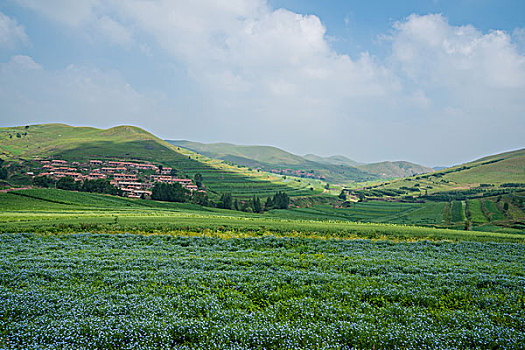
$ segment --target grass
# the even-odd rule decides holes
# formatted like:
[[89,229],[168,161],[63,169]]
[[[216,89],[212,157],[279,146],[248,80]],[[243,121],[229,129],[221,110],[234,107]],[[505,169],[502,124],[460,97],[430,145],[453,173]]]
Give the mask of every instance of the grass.
[[476,200],[468,200],[468,204],[469,210],[471,214],[471,219],[472,223],[477,224],[483,224],[488,223],[488,219],[487,218],[484,214],[482,210],[481,200],[474,199]]
[[463,205],[461,201],[453,201],[452,204],[452,213],[451,218],[452,222],[456,223],[460,223],[464,221],[464,212]]
[[504,215],[500,210],[496,204],[496,203],[490,200],[483,200],[483,202],[486,214],[491,222],[496,221],[504,220],[505,219]]
[[[93,128],[83,128],[73,127],[61,124],[46,124],[44,125],[32,125],[28,127],[0,128],[0,150],[8,159],[13,161],[24,160],[28,161],[37,158],[56,158],[71,161],[86,161],[90,159],[119,159],[149,161],[179,170],[183,174],[193,178],[196,173],[200,173],[211,197],[218,197],[225,192],[232,192],[232,196],[248,198],[254,195],[265,196],[272,195],[279,191],[286,192],[290,197],[320,194],[324,184],[318,181],[286,181],[281,177],[262,172],[252,171],[231,166],[219,161],[208,158],[186,150],[182,150],[170,144],[139,128],[126,126],[117,127],[105,130]],[[9,136],[18,134],[27,135],[9,138]]]
[[[206,208],[190,204],[167,203],[148,200],[129,199],[88,193],[80,193],[49,189],[34,189],[4,193],[0,193],[0,232],[150,232],[191,232],[196,235],[231,237],[255,237],[271,235],[282,237],[296,237],[350,239],[388,239],[405,241],[427,239],[432,240],[522,242],[525,236],[520,230],[508,230],[504,233],[490,232],[474,232],[380,223],[380,215],[393,215],[383,203],[374,203],[377,223],[360,223],[349,221],[352,215],[357,215],[350,209],[341,211],[347,217],[324,217],[323,213],[312,209],[310,214],[296,210],[277,210],[260,215],[213,208]],[[396,210],[404,210],[404,220],[424,220],[424,214],[440,212],[442,208],[433,203],[419,207],[397,203]],[[324,207],[325,212],[341,213],[332,208]],[[356,206],[366,214],[366,204]]]
[[[406,188],[418,189],[430,195],[440,192],[452,192],[472,189],[476,188],[482,184],[487,185],[494,185],[484,188],[484,190],[499,189],[500,184],[509,183],[525,183],[525,149],[522,149],[514,151],[495,155],[457,166],[434,172],[400,179],[395,179],[390,181],[374,184],[375,188],[399,190],[401,187]],[[406,195],[417,196],[422,192],[413,190],[415,191],[406,191]]]

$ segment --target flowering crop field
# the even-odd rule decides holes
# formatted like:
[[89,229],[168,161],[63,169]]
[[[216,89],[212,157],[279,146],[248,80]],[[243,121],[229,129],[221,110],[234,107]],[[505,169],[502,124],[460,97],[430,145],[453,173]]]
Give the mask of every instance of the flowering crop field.
[[0,348],[49,349],[374,349],[469,348],[520,349],[525,342],[525,245],[513,243],[451,242],[434,242],[396,243],[385,241],[261,237],[245,238],[178,237],[172,235],[86,234],[0,234]]

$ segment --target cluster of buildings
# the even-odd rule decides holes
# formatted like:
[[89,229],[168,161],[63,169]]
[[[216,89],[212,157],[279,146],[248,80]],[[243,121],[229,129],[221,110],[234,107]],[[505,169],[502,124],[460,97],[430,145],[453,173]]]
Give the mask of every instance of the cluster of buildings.
[[[105,161],[99,160],[90,160],[86,163],[74,162],[69,163],[68,161],[55,159],[53,160],[44,160],[40,161],[42,166],[38,176],[47,176],[57,180],[63,177],[70,177],[77,181],[104,179],[108,179],[112,185],[120,189],[127,197],[138,198],[150,197],[152,193],[151,190],[156,182],[173,184],[178,183],[192,193],[196,191],[205,192],[194,184],[191,179],[179,178],[175,176],[172,168],[157,166],[148,162]],[[31,171],[30,175],[36,174]]]

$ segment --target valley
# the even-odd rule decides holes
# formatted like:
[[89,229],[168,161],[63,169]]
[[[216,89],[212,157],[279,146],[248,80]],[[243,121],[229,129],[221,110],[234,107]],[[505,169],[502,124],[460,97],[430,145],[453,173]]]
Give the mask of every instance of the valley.
[[[302,156],[295,164],[293,155],[271,149],[248,163],[246,156],[216,157],[161,140],[137,127],[117,127],[105,130],[48,124],[0,129],[0,187],[0,243],[3,253],[0,262],[0,345],[4,348],[61,348],[65,339],[70,348],[118,349],[147,348],[199,349],[220,348],[252,349],[295,348],[483,348],[487,346],[516,349],[523,343],[523,276],[525,236],[525,150],[503,153],[458,166],[432,171],[401,162],[376,165],[357,164],[344,157]],[[336,174],[342,181],[336,184],[316,174]],[[368,171],[374,166],[376,172],[389,168],[389,177]],[[394,167],[406,166],[408,173],[395,173]]]

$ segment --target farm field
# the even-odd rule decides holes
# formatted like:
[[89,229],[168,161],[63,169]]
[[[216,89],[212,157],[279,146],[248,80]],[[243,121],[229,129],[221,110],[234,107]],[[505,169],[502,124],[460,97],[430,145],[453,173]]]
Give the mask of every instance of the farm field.
[[421,242],[412,243],[360,240],[323,240],[273,237],[229,239],[164,235],[56,234],[1,234],[0,289],[0,348],[121,349],[218,349],[280,349],[481,348],[520,349],[525,342],[524,324],[525,250],[522,244]]
[[367,223],[364,219],[362,223],[354,222],[359,208],[366,214],[366,207],[357,206],[356,211],[326,207],[303,209],[273,210],[264,214],[255,214],[205,207],[189,204],[172,203],[129,199],[104,195],[48,189],[34,189],[0,193],[0,232],[129,232],[156,233],[180,231],[186,235],[188,231],[198,235],[215,235],[223,237],[275,235],[289,237],[343,238],[348,239],[362,238],[404,240],[424,239],[435,240],[466,240],[512,242],[524,242],[525,234],[520,230],[507,229],[500,232],[502,228],[490,228],[490,232],[441,229],[430,227],[406,226],[408,219],[415,220],[430,210],[439,211],[442,207],[435,208],[435,203],[425,206],[414,207],[414,204],[392,203],[394,209],[385,207],[385,203],[369,203],[375,206],[376,211],[370,210],[371,222],[374,214],[383,213],[386,218],[400,212],[398,218],[405,221],[397,225],[387,222],[382,222],[376,217],[376,221]]

